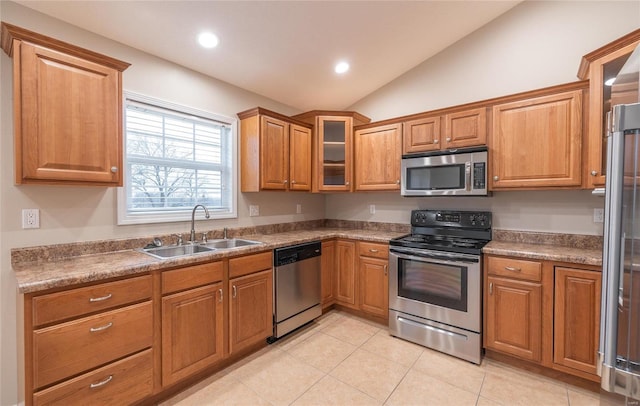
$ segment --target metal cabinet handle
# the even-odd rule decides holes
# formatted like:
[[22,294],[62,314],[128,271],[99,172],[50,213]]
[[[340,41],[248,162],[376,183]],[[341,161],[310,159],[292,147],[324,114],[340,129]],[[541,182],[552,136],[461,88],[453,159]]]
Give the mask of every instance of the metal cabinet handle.
[[114,323],[110,322],[105,325],[97,327],[94,327],[90,328],[90,332],[97,332],[105,330],[113,326],[113,324]]
[[282,183],[287,184],[288,182],[288,180],[284,180],[284,182]]
[[350,182],[348,181],[346,181],[345,184],[347,186],[349,186]]
[[440,141],[438,139],[434,139],[433,142],[435,144],[436,144]]
[[520,268],[505,266],[504,268],[509,271],[516,272],[520,272],[521,270],[521,268]]
[[90,388],[92,389],[100,387],[105,385],[110,382],[113,378],[113,375],[109,375],[107,378],[99,382],[90,384]]
[[236,298],[237,294],[237,290],[235,285],[233,285],[232,288],[232,297],[235,298]]
[[592,170],[591,173],[592,176],[597,176],[598,172],[596,170]]
[[397,179],[396,182],[396,184],[400,184],[400,179]]
[[374,253],[378,253],[380,251],[377,249],[369,249],[370,252]]
[[296,183],[294,179],[293,181],[292,179],[291,184],[295,184]]
[[219,302],[223,302],[223,289],[221,288],[219,289],[220,297]]
[[489,286],[489,294],[492,295],[493,293],[493,283],[490,283]]
[[493,178],[494,181],[498,181],[499,180],[499,176],[495,175]]
[[388,274],[388,265],[384,265],[384,273],[386,277]]
[[112,173],[116,173],[118,172],[118,168],[116,166],[112,166],[110,169]]
[[101,297],[93,298],[89,298],[89,302],[100,302],[111,298],[112,296],[112,294],[110,293],[106,295]]
[[446,139],[447,142],[450,142],[451,140],[450,136],[449,138],[448,136]]

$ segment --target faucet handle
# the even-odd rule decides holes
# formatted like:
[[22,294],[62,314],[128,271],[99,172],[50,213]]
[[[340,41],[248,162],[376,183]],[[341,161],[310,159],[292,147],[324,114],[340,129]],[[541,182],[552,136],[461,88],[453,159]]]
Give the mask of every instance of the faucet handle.
[[202,243],[207,243],[207,240],[208,232],[203,232],[202,235]]
[[173,236],[177,237],[177,245],[183,245],[183,239],[182,234],[173,234]]
[[227,227],[224,227],[223,232],[223,238],[226,239],[228,238],[228,231]]

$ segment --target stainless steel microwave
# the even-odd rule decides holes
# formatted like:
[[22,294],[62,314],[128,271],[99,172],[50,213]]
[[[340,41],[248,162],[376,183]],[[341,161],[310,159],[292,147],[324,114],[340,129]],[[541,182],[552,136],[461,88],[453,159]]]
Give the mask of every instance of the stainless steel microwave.
[[401,163],[401,196],[451,196],[455,195],[474,196],[487,196],[487,157],[487,147],[472,147],[474,148],[456,149],[419,154],[403,155]]

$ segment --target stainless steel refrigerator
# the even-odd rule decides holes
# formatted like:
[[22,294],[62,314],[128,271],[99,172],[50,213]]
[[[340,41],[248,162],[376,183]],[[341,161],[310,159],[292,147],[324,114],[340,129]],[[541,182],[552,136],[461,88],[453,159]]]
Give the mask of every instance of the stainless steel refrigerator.
[[640,81],[640,46],[631,55],[617,76],[612,88],[612,111],[609,116],[607,144],[607,170],[606,179],[601,322],[598,371],[602,379],[600,384],[604,390],[625,396],[628,404],[639,404],[640,396],[640,105],[638,95],[638,85]]

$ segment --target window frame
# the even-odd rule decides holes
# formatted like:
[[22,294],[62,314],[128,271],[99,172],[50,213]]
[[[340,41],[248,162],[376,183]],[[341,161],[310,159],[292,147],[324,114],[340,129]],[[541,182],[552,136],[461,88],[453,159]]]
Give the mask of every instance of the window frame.
[[[237,218],[238,190],[238,148],[237,119],[219,114],[213,113],[160,99],[124,90],[122,110],[123,118],[122,122],[123,130],[123,165],[124,169],[123,180],[123,186],[118,188],[117,195],[117,225],[123,225],[180,222],[191,220],[192,209],[159,210],[131,213],[127,209],[127,189],[130,183],[130,178],[127,148],[126,110],[128,100],[135,102],[149,105],[153,107],[174,111],[180,114],[193,116],[222,123],[229,126],[231,130],[230,139],[231,168],[230,179],[230,206],[229,210],[215,210],[209,207],[210,219],[222,219]],[[197,219],[204,219],[203,211],[198,211]]]

